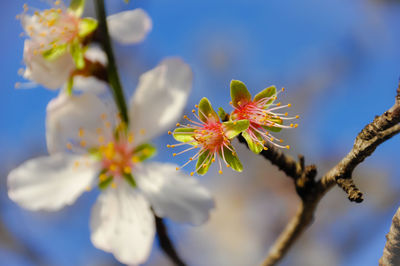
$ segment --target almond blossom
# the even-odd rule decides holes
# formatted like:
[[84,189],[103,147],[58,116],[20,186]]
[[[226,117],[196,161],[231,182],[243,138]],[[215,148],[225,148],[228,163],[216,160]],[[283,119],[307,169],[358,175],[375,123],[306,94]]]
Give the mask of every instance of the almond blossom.
[[[241,133],[246,140],[248,145],[251,150],[256,153],[260,153],[264,148],[264,150],[268,149],[265,145],[267,142],[277,147],[289,149],[290,145],[282,145],[283,140],[274,136],[271,132],[278,132],[285,128],[297,128],[298,124],[292,123],[288,124],[284,124],[284,121],[288,121],[298,119],[298,115],[290,117],[286,111],[282,112],[283,109],[292,107],[291,103],[283,106],[280,102],[274,103],[277,98],[277,91],[275,86],[271,86],[260,92],[251,99],[251,95],[244,83],[238,80],[232,80],[230,85],[231,89],[231,96],[232,100],[230,103],[234,109],[230,116],[231,121],[246,119],[250,122],[248,129]],[[281,93],[285,90],[282,88]]]
[[131,264],[141,264],[148,258],[155,234],[155,223],[151,208],[159,217],[168,217],[176,221],[197,225],[206,221],[214,204],[211,194],[193,178],[175,170],[176,165],[168,163],[144,162],[154,155],[156,149],[148,142],[166,130],[176,121],[184,106],[192,83],[192,74],[190,68],[180,60],[172,58],[164,60],[160,65],[142,75],[135,93],[130,102],[129,117],[131,122],[129,126],[122,122],[116,113],[94,94],[69,95],[63,94],[49,103],[47,112],[46,131],[49,155],[29,160],[10,172],[8,179],[9,197],[23,207],[32,210],[57,210],[74,202],[84,192],[97,185],[102,191],[92,210],[90,225],[92,243],[98,248],[111,253],[122,263]]
[[[98,24],[96,20],[92,18],[82,18],[85,2],[84,0],[73,0],[68,8],[62,1],[57,0],[53,3],[53,7],[47,10],[39,11],[24,5],[24,12],[18,16],[21,22],[28,39],[25,40],[23,57],[27,68],[22,72],[23,77],[50,89],[57,89],[63,86],[72,76],[82,74],[77,72],[86,71],[92,67],[85,68],[85,65],[92,63],[89,56],[86,56],[87,45],[91,40],[91,36],[96,29]],[[134,9],[109,16],[107,20],[110,30],[110,35],[116,40],[124,44],[131,44],[139,42],[144,39],[147,34],[151,29],[152,25],[151,20],[145,11],[141,9]]]
[[[233,170],[241,172],[243,167],[230,141],[233,138],[249,127],[249,120],[244,120],[221,122],[217,114],[213,109],[208,99],[204,98],[194,107],[198,108],[198,116],[193,108],[192,112],[198,121],[190,120],[185,114],[184,118],[190,122],[189,124],[176,124],[177,128],[173,132],[169,132],[176,140],[183,143],[168,145],[168,147],[174,148],[183,145],[189,145],[190,147],[178,153],[174,153],[173,156],[181,154],[194,149],[200,150],[193,156],[182,166],[177,168],[176,171],[193,161],[197,160],[195,172],[203,176],[208,170],[210,166],[217,158],[219,166],[219,173],[222,174],[222,161],[227,167],[231,167]],[[191,176],[195,173],[191,171]]]

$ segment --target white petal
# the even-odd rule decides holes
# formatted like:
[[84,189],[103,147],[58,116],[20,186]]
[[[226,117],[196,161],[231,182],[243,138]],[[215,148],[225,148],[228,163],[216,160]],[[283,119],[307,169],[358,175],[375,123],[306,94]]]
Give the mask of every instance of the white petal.
[[123,44],[131,44],[139,42],[143,40],[151,29],[152,27],[152,23],[151,19],[148,15],[143,9],[138,8],[133,10],[120,12],[121,13],[114,14],[107,17],[107,21],[111,37],[117,41]]
[[75,68],[74,62],[70,53],[66,53],[62,55],[56,59],[52,60],[47,60],[43,57],[41,53],[36,51],[39,45],[30,40],[26,40],[24,46],[24,55],[23,55],[27,70],[24,77],[29,79],[50,89],[57,89],[61,87],[68,79],[70,75]]
[[19,204],[23,207],[32,210],[57,210],[66,205],[72,204],[93,182],[98,170],[97,164],[88,157],[84,156],[61,153],[56,155],[35,158],[27,161],[10,172],[8,176],[8,194],[11,199]]
[[164,163],[149,163],[142,166],[134,175],[140,188],[149,200],[156,214],[161,217],[168,217],[179,222],[187,222],[196,225],[203,223],[208,219],[210,210],[215,207],[214,201],[211,195],[207,189],[200,185],[196,179],[186,175],[176,170],[176,165]]
[[85,58],[93,62],[98,62],[102,64],[103,65],[107,65],[108,59],[107,61],[107,56],[105,53],[99,46],[95,45],[91,45],[87,50],[85,53]]
[[73,86],[73,90],[78,91],[80,91],[90,93],[98,94],[98,95],[106,92],[108,88],[107,83],[104,82],[92,76],[87,77],[83,76],[75,76],[74,79]]
[[[192,71],[188,65],[178,58],[169,58],[164,60],[155,68],[141,75],[138,86],[135,93],[130,102],[130,108],[129,112],[131,124],[131,131],[138,132],[145,130],[145,136],[138,136],[148,140],[160,134],[164,133],[176,123],[180,116],[186,103],[188,95],[192,86]],[[141,142],[136,137],[137,143]]]
[[[50,154],[65,151],[67,143],[74,143],[77,147],[82,140],[85,142],[85,148],[94,147],[98,146],[99,131],[107,139],[112,135],[111,128],[113,126],[107,127],[103,117],[110,117],[107,106],[97,97],[93,94],[89,93],[80,95],[68,95],[64,93],[60,93],[58,97],[50,101],[47,107],[46,126],[46,135],[47,147]],[[79,136],[80,129],[83,129],[83,136]]]
[[91,230],[91,242],[98,248],[111,253],[121,262],[127,264],[140,264],[146,261],[150,253],[155,234],[155,226],[154,217],[150,209],[149,203],[139,191],[133,188],[123,180],[120,181],[115,189],[110,187],[105,190],[107,191],[102,192],[92,210],[90,226]]

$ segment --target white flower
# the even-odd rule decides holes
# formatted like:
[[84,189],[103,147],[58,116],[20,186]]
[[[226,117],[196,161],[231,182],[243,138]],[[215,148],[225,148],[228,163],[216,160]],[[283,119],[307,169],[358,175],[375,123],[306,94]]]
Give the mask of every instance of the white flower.
[[63,94],[49,103],[46,127],[48,148],[50,155],[29,160],[10,172],[8,179],[8,194],[13,201],[30,210],[57,210],[66,205],[72,204],[88,187],[98,184],[103,190],[92,210],[90,226],[92,242],[96,247],[112,253],[120,262],[128,264],[140,264],[147,260],[150,252],[155,233],[155,223],[151,208],[159,216],[197,225],[206,221],[214,204],[213,200],[208,190],[198,184],[197,180],[176,170],[176,165],[167,163],[145,162],[154,152],[155,148],[146,142],[167,130],[178,118],[185,104],[192,82],[192,74],[190,68],[179,59],[171,58],[163,61],[156,67],[141,76],[136,92],[131,101],[129,116],[132,125],[128,128],[118,120],[111,110],[93,94],[87,94],[67,96]]
[[[56,1],[53,8],[31,14],[27,5],[24,5],[24,12],[19,16],[26,35],[30,38],[25,41],[23,58],[26,66],[23,77],[50,89],[57,89],[63,86],[71,76],[75,75],[74,70],[82,70],[91,58],[87,51],[85,55],[85,40],[97,27],[97,20],[90,18],[81,18],[83,6],[73,7],[66,7],[62,1]],[[151,20],[145,11],[141,9],[133,9],[135,10],[126,11],[112,15],[107,18],[110,35],[118,41],[124,44],[131,44],[139,42],[145,38],[152,26]],[[82,6],[85,1],[81,1]]]

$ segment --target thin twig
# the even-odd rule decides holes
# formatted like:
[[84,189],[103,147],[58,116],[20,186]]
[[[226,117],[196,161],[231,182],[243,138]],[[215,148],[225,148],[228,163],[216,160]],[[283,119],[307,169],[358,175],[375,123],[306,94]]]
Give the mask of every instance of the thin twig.
[[168,235],[167,229],[164,223],[162,218],[160,218],[155,215],[156,226],[159,244],[163,251],[167,254],[170,259],[175,265],[180,266],[185,266],[185,264],[181,258],[179,256],[173,244]]
[[105,9],[104,0],[96,0],[95,3],[97,16],[99,21],[98,28],[98,37],[105,52],[107,56],[108,61],[107,68],[108,77],[108,81],[111,86],[113,95],[120,112],[122,120],[127,124],[129,123],[129,119],[124,95],[117,68],[109,33],[106,18],[106,14]]
[[[104,0],[95,0],[96,11],[99,22],[98,29],[96,33],[96,38],[101,44],[107,56],[108,61],[107,68],[107,78],[103,76],[101,79],[108,82],[111,86],[113,95],[121,116],[122,121],[129,125],[129,120],[127,107],[115,60],[111,42],[106,19]],[[161,248],[172,261],[178,265],[185,265],[179,257],[167,233],[167,230],[162,219],[155,216],[157,232]],[[104,75],[104,73],[100,71],[99,75]]]
[[[299,155],[299,162],[272,147],[268,147],[268,151],[260,153],[261,155],[270,161],[291,178],[293,179],[297,192],[301,199],[301,204],[298,211],[272,246],[267,256],[261,265],[274,265],[282,259],[287,253],[290,248],[307,227],[312,223],[314,214],[318,204],[322,197],[336,184],[340,187],[347,193],[349,200],[356,202],[362,202],[363,198],[361,191],[357,188],[352,178],[352,174],[354,169],[369,156],[371,155],[380,144],[389,139],[400,132],[400,98],[400,87],[398,87],[395,103],[389,110],[378,116],[357,135],[354,145],[350,152],[334,167],[329,171],[319,180],[315,182],[316,170],[315,165],[304,166],[304,157]],[[245,142],[240,136],[238,141]]]

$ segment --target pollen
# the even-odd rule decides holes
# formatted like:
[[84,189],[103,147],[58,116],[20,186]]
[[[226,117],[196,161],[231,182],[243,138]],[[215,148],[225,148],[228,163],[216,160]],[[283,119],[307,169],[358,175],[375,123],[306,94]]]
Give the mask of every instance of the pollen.
[[223,174],[223,171],[221,170],[218,171],[219,174]]
[[286,149],[290,149],[290,146],[288,145],[286,145]]
[[66,146],[67,149],[70,150],[72,149],[72,144],[71,143],[67,143]]
[[99,179],[101,183],[102,182],[106,180],[107,179],[107,175],[104,173],[103,173],[99,175]]
[[192,172],[191,171],[190,176],[193,176],[194,174],[194,172]]
[[131,167],[127,166],[125,166],[124,169],[124,173],[126,174],[130,174],[131,172]]
[[82,147],[86,147],[86,141],[82,140],[80,142],[80,146]]
[[112,182],[111,185],[112,188],[115,189],[117,188],[117,186],[115,182]]
[[78,136],[82,138],[83,137],[85,132],[84,129],[80,128],[78,134]]

